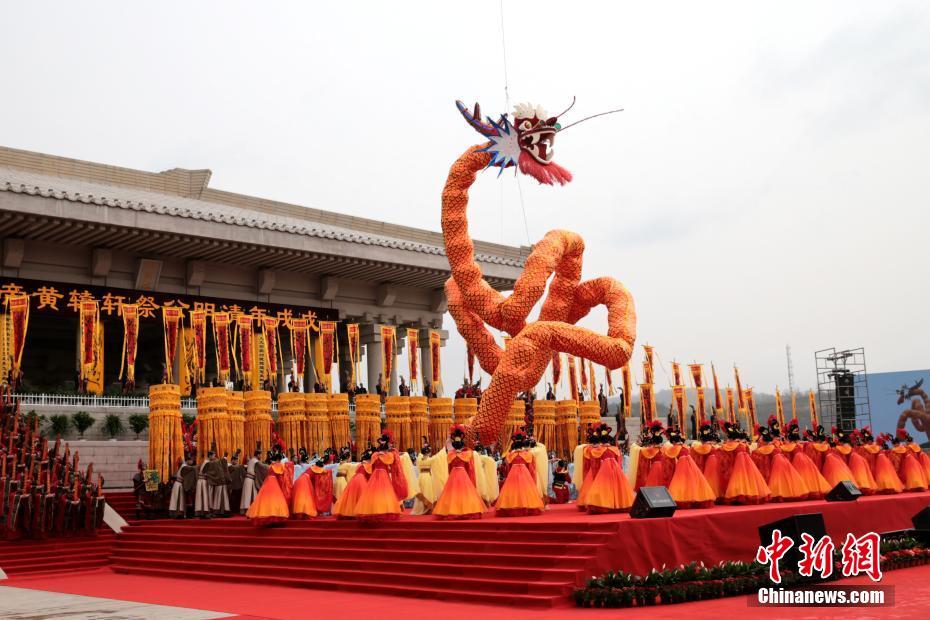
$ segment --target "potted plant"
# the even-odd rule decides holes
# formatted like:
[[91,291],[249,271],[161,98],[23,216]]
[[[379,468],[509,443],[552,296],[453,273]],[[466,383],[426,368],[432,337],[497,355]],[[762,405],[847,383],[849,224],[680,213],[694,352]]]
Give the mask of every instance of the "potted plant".
[[89,429],[94,424],[95,420],[90,414],[85,411],[79,411],[73,414],[71,419],[73,425],[78,432],[81,440],[83,440],[85,431]]
[[139,440],[139,435],[147,429],[149,424],[148,416],[144,414],[132,414],[128,419],[130,428],[135,434],[135,439]]
[[71,418],[64,414],[51,415],[49,433],[52,437],[66,437],[71,427]]
[[104,431],[109,436],[111,441],[115,440],[117,436],[125,432],[125,427],[120,416],[116,414],[108,414],[104,420]]

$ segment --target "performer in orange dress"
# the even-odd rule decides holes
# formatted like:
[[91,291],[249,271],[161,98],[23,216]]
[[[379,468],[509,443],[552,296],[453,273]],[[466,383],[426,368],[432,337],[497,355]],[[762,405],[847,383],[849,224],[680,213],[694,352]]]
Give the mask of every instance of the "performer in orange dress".
[[384,431],[378,441],[378,447],[371,457],[371,475],[355,507],[356,517],[362,520],[376,521],[397,519],[401,513],[401,503],[406,497],[408,489],[407,482],[398,451],[393,446],[393,434],[389,431]]
[[[627,511],[632,506],[635,496],[630,484],[622,469],[622,453],[611,433],[611,427],[606,424],[600,424],[590,432],[581,465],[585,471],[581,472],[584,481],[578,497],[584,494],[584,507],[590,514],[598,514]],[[588,476],[588,470],[593,471],[593,475]]]
[[728,504],[757,504],[767,502],[771,494],[768,485],[749,455],[748,437],[742,430],[739,424],[735,422],[724,422],[724,428],[728,439],[720,446],[721,469],[726,485],[722,501]]
[[808,499],[821,499],[832,489],[821,473],[819,469],[805,452],[803,446],[800,442],[800,430],[797,417],[789,421],[784,430],[785,438],[778,447],[781,451],[790,461],[792,465],[801,477],[808,490]]
[[[331,513],[333,507],[334,491],[334,487],[333,472],[326,468],[326,460],[319,459],[311,465],[305,473],[310,475],[315,507],[319,515]],[[331,460],[333,455],[326,457]]]
[[769,417],[769,427],[756,425],[757,439],[757,447],[752,451],[751,458],[765,479],[771,492],[770,501],[776,502],[791,501],[797,501],[807,499],[810,493],[802,478],[779,447],[780,443],[776,445],[773,434],[780,431],[775,415]]
[[511,449],[504,457],[505,478],[495,505],[495,515],[504,517],[538,515],[542,513],[544,505],[536,480],[536,469],[535,456],[532,451],[527,448],[528,436],[522,431],[517,431],[512,436]]
[[[904,487],[893,465],[888,457],[889,448],[888,443],[891,439],[891,435],[883,433],[868,444],[864,443],[857,448],[865,459],[872,459],[872,470],[876,485],[876,493],[883,494],[903,493]],[[863,441],[872,436],[867,426],[862,435]]]
[[372,472],[370,460],[374,449],[370,446],[361,456],[360,462],[355,468],[355,473],[349,480],[346,487],[333,507],[332,514],[341,519],[357,518],[356,507],[367,485]]
[[892,439],[892,447],[888,454],[889,461],[894,466],[899,478],[903,482],[904,491],[911,492],[917,492],[926,491],[928,487],[928,480],[913,451],[907,447],[914,441],[904,428],[898,428],[895,435]]
[[318,516],[309,468],[307,464],[308,456],[305,450],[301,447],[301,465],[306,467],[294,482],[291,498],[291,518],[299,520],[313,518]]
[[645,486],[667,486],[674,469],[674,464],[668,462],[661,448],[665,440],[663,426],[660,420],[654,420],[641,432],[640,446],[636,474],[636,489]]
[[690,448],[692,458],[702,473],[713,491],[717,500],[723,496],[725,489],[722,477],[721,464],[719,453],[720,436],[717,427],[709,421],[704,421],[700,426],[698,433],[699,443],[692,444]]
[[288,497],[284,490],[290,491],[293,473],[281,462],[283,455],[277,451],[271,458],[271,462],[260,490],[258,494],[251,504],[246,514],[254,526],[263,526],[286,521],[290,515]]
[[[849,480],[855,483],[861,492],[866,495],[875,494],[876,484],[866,460],[854,451],[853,444],[855,435],[851,432],[834,426],[833,431],[835,445],[825,458],[823,473],[828,482],[833,486],[844,480]],[[837,460],[842,461],[845,471],[840,465]]]
[[922,450],[918,444],[916,444],[911,436],[907,433],[907,447],[914,455],[923,470],[929,486],[930,486],[930,457]]
[[677,426],[665,431],[669,442],[662,450],[669,464],[674,464],[674,470],[667,486],[669,493],[680,508],[707,508],[713,505],[716,499],[716,495],[700,470],[691,457],[689,449],[683,445],[685,440]]
[[441,519],[479,519],[487,508],[477,488],[477,467],[481,466],[478,455],[465,445],[466,431],[464,425],[456,424],[450,432],[451,449],[447,451],[446,457],[449,473],[440,495],[432,509],[432,514]]
[[804,452],[811,460],[821,473],[823,472],[824,461],[827,454],[830,450],[830,444],[822,426],[818,424],[811,429],[805,430],[804,435],[806,441],[803,446]]

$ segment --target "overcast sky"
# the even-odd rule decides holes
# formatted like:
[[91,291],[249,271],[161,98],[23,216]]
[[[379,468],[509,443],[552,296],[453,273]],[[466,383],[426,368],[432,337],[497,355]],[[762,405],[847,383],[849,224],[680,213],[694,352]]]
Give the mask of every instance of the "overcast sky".
[[[506,0],[504,9],[510,101],[536,101],[554,113],[579,98],[565,122],[622,105],[625,112],[579,125],[558,137],[555,159],[576,175],[566,188],[541,187],[521,178],[529,232],[528,241],[514,176],[483,174],[471,194],[470,219],[474,238],[524,245],[556,227],[574,230],[586,237],[585,277],[614,276],[632,290],[638,311],[638,342],[654,344],[661,360],[739,365],[745,384],[764,392],[787,384],[785,345],[792,345],[797,385],[815,385],[813,353],[817,348],[865,346],[871,371],[930,368],[928,248],[930,225],[930,2],[527,2]],[[211,168],[211,187],[438,230],[441,187],[451,162],[478,137],[458,116],[453,101],[480,102],[488,115],[506,111],[499,2],[225,2],[94,3],[21,2],[7,4],[0,53],[4,85],[0,103],[3,145],[141,169]],[[446,383],[461,375],[465,348],[456,334],[446,350]],[[604,313],[593,313],[584,324],[604,330]]]

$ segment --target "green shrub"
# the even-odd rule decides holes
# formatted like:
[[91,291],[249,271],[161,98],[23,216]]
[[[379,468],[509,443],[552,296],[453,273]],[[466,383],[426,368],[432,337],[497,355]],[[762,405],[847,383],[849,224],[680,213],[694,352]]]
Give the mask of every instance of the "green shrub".
[[65,437],[70,430],[72,422],[71,423],[71,418],[64,414],[51,415],[49,433],[52,437]]
[[149,423],[148,416],[144,414],[132,414],[128,419],[130,428],[135,434],[135,439],[138,439],[140,434],[148,428]]
[[104,424],[104,431],[111,439],[125,432],[125,427],[120,416],[116,414],[110,414],[105,417]]
[[78,432],[81,438],[83,438],[85,431],[89,429],[94,424],[95,420],[90,414],[85,411],[79,411],[73,414],[71,419],[73,425]]

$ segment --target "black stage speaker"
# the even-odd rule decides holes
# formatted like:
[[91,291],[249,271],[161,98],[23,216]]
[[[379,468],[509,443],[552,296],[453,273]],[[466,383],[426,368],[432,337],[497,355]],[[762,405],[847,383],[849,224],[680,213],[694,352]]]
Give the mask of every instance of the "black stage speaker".
[[835,384],[835,400],[837,414],[838,426],[845,430],[852,430],[855,426],[856,416],[854,374],[848,371],[838,371],[834,374]]
[[930,531],[930,506],[923,509],[912,517],[912,523],[915,529],[920,530],[926,530]]
[[795,543],[782,558],[783,566],[797,567],[798,562],[802,559],[802,555],[798,549],[802,543],[801,534],[806,533],[813,537],[815,541],[819,541],[822,537],[826,535],[826,531],[822,513],[812,513],[794,515],[774,522],[763,525],[758,528],[761,545],[765,547],[771,545],[773,531],[778,528],[783,536],[791,538]]
[[672,517],[678,507],[665,486],[653,486],[651,487],[642,487],[638,490],[632,507],[630,513],[631,518],[637,519],[644,518],[655,518]]
[[856,485],[851,481],[845,480],[840,482],[825,496],[825,500],[829,502],[846,501],[856,501],[862,494]]

